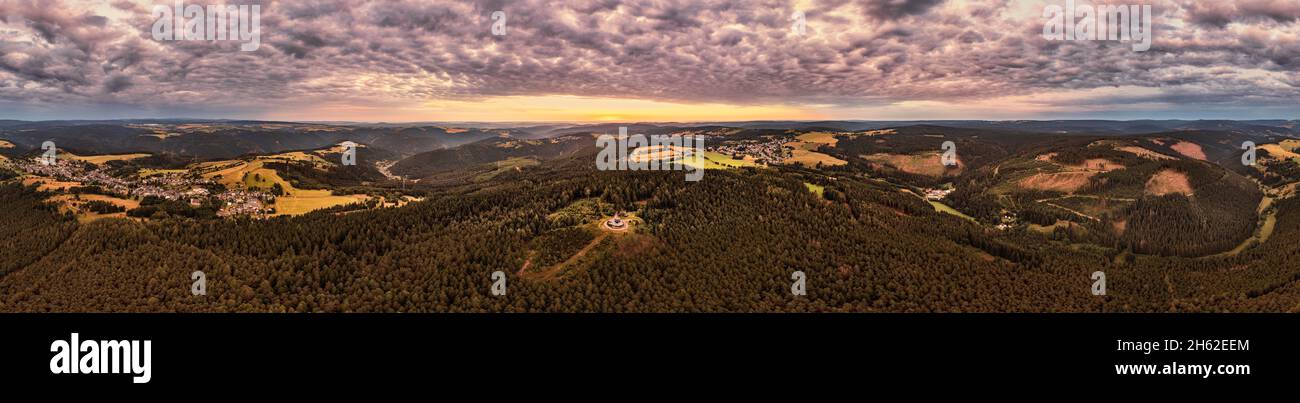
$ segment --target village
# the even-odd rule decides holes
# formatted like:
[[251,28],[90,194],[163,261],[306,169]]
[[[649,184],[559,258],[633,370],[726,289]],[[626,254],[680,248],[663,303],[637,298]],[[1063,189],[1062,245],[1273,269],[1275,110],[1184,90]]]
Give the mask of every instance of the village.
[[275,202],[275,196],[261,191],[241,189],[228,189],[215,181],[186,173],[168,172],[142,178],[113,176],[107,166],[69,159],[57,159],[54,164],[47,164],[40,156],[28,159],[14,160],[14,166],[27,174],[78,184],[78,189],[62,188],[65,192],[70,190],[100,193],[110,196],[140,200],[148,198],[185,202],[191,207],[199,207],[205,204],[220,206],[216,216],[225,217],[244,215],[262,217],[274,210],[267,206]]
[[752,157],[757,164],[779,164],[792,154],[784,144],[789,143],[790,138],[777,138],[763,142],[752,140],[736,141],[729,144],[706,148],[706,151],[715,152],[735,158]]

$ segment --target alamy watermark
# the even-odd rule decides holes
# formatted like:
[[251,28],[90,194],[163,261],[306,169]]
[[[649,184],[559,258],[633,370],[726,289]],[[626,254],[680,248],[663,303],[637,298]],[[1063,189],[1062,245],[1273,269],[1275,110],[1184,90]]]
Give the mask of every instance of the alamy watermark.
[[495,271],[491,273],[492,283],[490,287],[490,292],[492,296],[505,296],[507,292],[507,277],[503,271]]
[[1091,289],[1092,296],[1106,296],[1106,277],[1104,271],[1095,271],[1089,276],[1093,281]]
[[53,141],[44,141],[41,146],[43,152],[39,159],[40,163],[47,166],[52,166],[57,164],[57,147]]
[[357,143],[350,141],[345,141],[339,144],[343,149],[341,155],[341,165],[346,166],[355,166],[356,164]]
[[80,333],[73,332],[68,340],[55,340],[50,345],[50,352],[54,353],[49,364],[51,374],[133,374],[132,383],[148,383],[151,379],[151,340],[80,340]]
[[261,5],[186,5],[181,0],[177,0],[172,7],[164,5],[156,5],[151,12],[155,21],[152,27],[152,38],[159,41],[243,41],[239,48],[243,51],[252,52],[260,48],[261,40],[260,17]]
[[952,141],[944,141],[941,145],[942,152],[941,157],[941,162],[944,167],[954,167],[958,165],[956,144]]
[[504,11],[498,10],[491,13],[490,18],[492,22],[490,26],[490,31],[493,36],[505,36],[507,33],[506,29],[507,15]]
[[640,134],[628,135],[627,127],[620,127],[618,136],[602,135],[596,139],[596,145],[600,150],[596,157],[596,168],[601,171],[616,170],[686,170],[686,180],[692,182],[701,180],[704,173],[706,162],[705,158],[704,135],[652,135],[648,137]]
[[1044,38],[1050,41],[1108,41],[1131,42],[1132,51],[1142,52],[1150,49],[1152,42],[1152,5],[1121,5],[1107,4],[1095,6],[1088,4],[1076,5],[1075,0],[1067,0],[1064,7],[1057,5],[1050,5],[1044,8],[1043,16],[1046,20],[1042,32]]
[[792,282],[790,288],[792,296],[807,296],[807,285],[806,283],[807,277],[804,271],[794,271],[791,275]]

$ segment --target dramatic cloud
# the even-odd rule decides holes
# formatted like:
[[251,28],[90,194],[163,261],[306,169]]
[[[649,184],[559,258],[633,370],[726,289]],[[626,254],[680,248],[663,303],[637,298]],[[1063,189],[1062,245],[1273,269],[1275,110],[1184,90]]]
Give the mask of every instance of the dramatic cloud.
[[[887,119],[891,118],[1178,117],[1296,117],[1300,88],[1300,1],[1095,0],[1096,4],[1151,4],[1155,12],[1153,47],[1136,53],[1127,42],[1052,42],[1043,38],[1044,7],[1066,1],[848,0],[616,0],[422,1],[302,0],[293,1],[197,0],[185,4],[260,4],[261,48],[241,53],[240,42],[158,41],[152,35],[154,5],[174,6],[174,1],[0,0],[0,118],[195,116],[333,120],[588,119],[669,119],[694,105],[726,115],[728,108],[773,114],[772,118]],[[505,11],[505,36],[492,35],[493,11]],[[799,10],[807,17],[804,35],[793,33]],[[602,112],[601,103],[636,108]],[[564,110],[566,103],[591,113]]]

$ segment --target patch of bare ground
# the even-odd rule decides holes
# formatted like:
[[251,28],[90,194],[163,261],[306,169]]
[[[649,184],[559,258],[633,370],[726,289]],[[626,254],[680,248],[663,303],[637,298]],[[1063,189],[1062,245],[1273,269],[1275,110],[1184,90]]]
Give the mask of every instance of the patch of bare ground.
[[940,177],[950,174],[954,175],[959,174],[965,166],[961,159],[957,159],[955,168],[943,165],[941,155],[936,153],[910,155],[906,154],[890,154],[879,153],[861,157],[867,161],[888,166],[906,173],[935,177]]
[[1155,160],[1170,160],[1175,158],[1173,157],[1158,153],[1142,147],[1132,146],[1125,146],[1121,147],[1116,147],[1117,150],[1134,154],[1140,157]]
[[1145,186],[1145,193],[1151,195],[1160,196],[1169,194],[1180,193],[1186,195],[1192,195],[1192,189],[1186,173],[1181,172],[1171,169],[1164,169],[1153,175],[1148,181]]
[[1106,172],[1125,168],[1123,165],[1106,159],[1100,158],[1089,159],[1079,164],[1066,164],[1055,161],[1058,153],[1052,152],[1036,156],[1034,160],[1051,163],[1076,171],[1093,171]]
[[1023,188],[1071,193],[1079,189],[1088,184],[1091,177],[1097,174],[1097,171],[1078,171],[1075,172],[1038,173],[1020,180],[1018,183]]
[[1169,147],[1185,156],[1200,160],[1208,160],[1201,146],[1195,143],[1184,141],[1180,141]]
[[1124,169],[1125,167],[1118,163],[1105,159],[1098,158],[1085,160],[1082,164],[1072,165],[1062,165],[1073,170],[1088,171],[1107,172],[1115,170]]

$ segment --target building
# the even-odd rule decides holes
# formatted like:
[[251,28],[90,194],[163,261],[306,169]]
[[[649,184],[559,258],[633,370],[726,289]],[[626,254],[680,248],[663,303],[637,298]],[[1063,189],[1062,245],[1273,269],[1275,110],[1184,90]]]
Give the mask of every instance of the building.
[[621,230],[626,229],[627,225],[625,220],[621,219],[620,215],[616,213],[613,218],[607,220],[604,224],[607,229],[614,230]]

